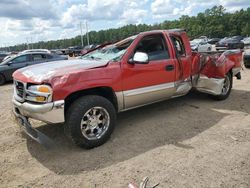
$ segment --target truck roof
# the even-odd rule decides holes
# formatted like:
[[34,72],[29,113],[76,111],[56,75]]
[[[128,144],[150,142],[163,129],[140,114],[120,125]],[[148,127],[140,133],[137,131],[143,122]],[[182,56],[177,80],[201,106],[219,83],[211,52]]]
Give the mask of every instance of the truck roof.
[[187,29],[170,29],[168,30],[153,30],[139,33],[141,34],[152,33],[163,33],[163,32],[171,34],[180,34],[187,31],[185,30]]

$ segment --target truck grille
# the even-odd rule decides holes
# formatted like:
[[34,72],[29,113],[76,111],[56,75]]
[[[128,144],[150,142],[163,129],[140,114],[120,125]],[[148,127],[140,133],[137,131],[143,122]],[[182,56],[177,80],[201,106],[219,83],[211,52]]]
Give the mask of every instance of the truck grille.
[[16,91],[16,95],[21,98],[24,99],[24,89],[25,91],[24,84],[23,83],[18,81],[14,81],[14,86]]

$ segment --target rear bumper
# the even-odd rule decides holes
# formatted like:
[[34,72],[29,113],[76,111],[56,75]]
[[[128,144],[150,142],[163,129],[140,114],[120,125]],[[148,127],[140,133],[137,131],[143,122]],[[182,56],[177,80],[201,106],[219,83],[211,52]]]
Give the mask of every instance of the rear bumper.
[[210,94],[215,95],[219,95],[221,94],[224,82],[225,79],[223,78],[219,79],[215,78],[209,78],[204,75],[201,75],[198,79],[195,87],[197,90],[201,92]]
[[12,103],[13,101],[14,110],[13,110],[15,115],[18,117],[20,116],[20,115],[28,118],[32,118],[38,120],[48,123],[53,123],[51,124],[57,123],[61,123],[65,121],[64,114],[64,101],[62,100],[44,104],[35,104],[27,102],[22,103],[13,98]]

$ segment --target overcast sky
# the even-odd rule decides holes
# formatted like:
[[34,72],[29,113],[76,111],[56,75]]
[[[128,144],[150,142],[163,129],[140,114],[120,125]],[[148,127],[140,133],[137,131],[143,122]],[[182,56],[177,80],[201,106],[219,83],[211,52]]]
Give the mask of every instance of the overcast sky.
[[43,40],[53,40],[73,37],[80,34],[80,21],[88,20],[89,24],[90,30],[98,30],[119,27],[130,23],[134,24],[145,23],[149,24],[154,23],[158,23],[164,20],[171,20],[179,18],[182,15],[196,15],[200,12],[215,5],[223,5],[228,11],[232,12],[241,8],[245,9],[250,6],[250,0],[176,0],[0,0],[0,23],[1,27],[0,32],[0,47],[22,43],[30,42],[31,40],[35,42]]

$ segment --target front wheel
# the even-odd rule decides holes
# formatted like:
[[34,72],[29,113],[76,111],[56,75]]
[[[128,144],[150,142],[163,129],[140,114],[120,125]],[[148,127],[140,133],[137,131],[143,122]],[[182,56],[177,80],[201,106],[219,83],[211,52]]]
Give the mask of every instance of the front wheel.
[[66,118],[65,128],[65,132],[73,141],[77,145],[87,149],[93,148],[101,145],[105,143],[109,138],[114,129],[116,118],[116,113],[115,109],[113,105],[110,101],[103,97],[99,96],[89,95],[90,96],[85,96],[78,99],[71,105],[67,111]]
[[227,73],[225,78],[221,94],[220,95],[212,96],[213,99],[218,100],[224,100],[228,98],[231,92],[232,87],[233,83],[232,75],[229,71],[229,73]]

